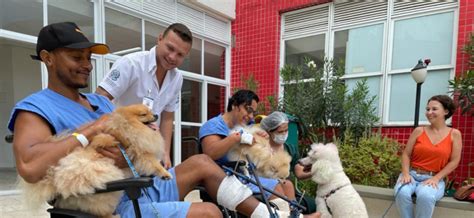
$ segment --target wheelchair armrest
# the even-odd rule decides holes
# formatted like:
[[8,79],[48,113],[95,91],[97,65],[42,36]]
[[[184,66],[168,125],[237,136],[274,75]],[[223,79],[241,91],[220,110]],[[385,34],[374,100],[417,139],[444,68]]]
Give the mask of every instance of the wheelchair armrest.
[[88,213],[87,213],[76,210],[67,209],[55,208],[50,208],[46,211],[51,214],[50,215],[51,218],[65,218],[69,217],[86,218],[96,218],[98,217]]
[[242,160],[238,160],[240,161],[230,161],[223,164],[221,165],[224,166],[231,168],[235,168],[236,166],[238,167],[245,166],[246,164],[246,162]]
[[141,177],[137,178],[130,178],[114,181],[109,182],[105,185],[107,185],[106,189],[96,190],[96,193],[103,193],[108,192],[119,191],[124,190],[128,196],[130,200],[135,200],[139,198],[141,193],[141,188],[144,188],[149,187],[153,185],[153,179],[150,177]]
[[[105,189],[96,189],[96,193],[104,193],[109,192],[120,191],[124,190],[134,205],[135,213],[137,217],[141,217],[141,216],[137,199],[140,197],[141,192],[141,188],[149,187],[153,185],[153,179],[150,177],[141,177],[139,178],[130,178],[108,182]],[[76,210],[65,209],[53,207],[46,210],[51,214],[51,218],[62,217],[62,218],[66,217],[70,217],[91,218],[96,216],[83,212]],[[49,204],[53,205],[52,203]]]
[[150,177],[140,177],[138,178],[130,178],[119,180],[113,181],[106,183],[106,188],[104,189],[98,189],[97,188],[96,193],[103,193],[108,192],[119,191],[128,189],[132,188],[133,189],[138,189],[147,187],[152,186],[154,180]]

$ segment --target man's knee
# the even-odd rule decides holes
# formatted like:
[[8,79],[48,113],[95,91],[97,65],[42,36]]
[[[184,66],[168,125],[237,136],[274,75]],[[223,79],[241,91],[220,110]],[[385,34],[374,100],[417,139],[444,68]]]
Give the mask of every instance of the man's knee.
[[217,172],[215,171],[220,171],[221,169],[208,155],[202,154],[197,154],[199,155],[194,155],[190,157],[186,160],[187,164],[192,167],[195,171],[203,175],[203,176],[207,176],[207,172],[212,174]]
[[217,166],[214,161],[208,155],[204,154],[196,154],[198,155],[194,155],[188,158],[187,161],[193,164],[193,166],[213,166],[211,167]]
[[195,203],[191,204],[191,207],[188,213],[188,217],[222,217],[222,213],[218,207],[215,204],[207,202],[203,202],[201,203]]
[[294,187],[293,183],[289,180],[285,180],[285,182],[283,184],[284,188],[287,189],[293,189]]

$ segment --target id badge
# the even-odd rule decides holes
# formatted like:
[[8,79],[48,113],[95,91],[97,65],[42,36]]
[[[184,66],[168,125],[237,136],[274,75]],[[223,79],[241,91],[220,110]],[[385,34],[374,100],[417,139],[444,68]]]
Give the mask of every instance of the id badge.
[[143,99],[142,104],[146,105],[151,111],[153,109],[153,105],[154,101],[153,98],[146,96]]

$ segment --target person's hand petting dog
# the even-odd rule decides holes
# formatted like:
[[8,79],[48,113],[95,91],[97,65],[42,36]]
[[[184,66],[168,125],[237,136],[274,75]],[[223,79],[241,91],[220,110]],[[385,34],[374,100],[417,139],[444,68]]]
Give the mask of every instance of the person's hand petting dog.
[[118,147],[107,147],[105,148],[98,148],[97,150],[98,152],[106,157],[113,159],[115,164],[118,168],[125,168],[129,167],[128,164],[123,155]]
[[265,131],[256,131],[256,134],[266,139],[269,139],[269,134]]
[[[106,157],[113,159],[116,166],[120,168],[124,168],[128,167],[128,165],[119,148],[115,147],[108,147],[106,148],[98,148],[97,151],[98,152]],[[108,115],[104,115],[89,125],[82,127],[83,128],[89,129],[94,131],[94,136],[103,133],[105,126],[106,122],[110,119]]]

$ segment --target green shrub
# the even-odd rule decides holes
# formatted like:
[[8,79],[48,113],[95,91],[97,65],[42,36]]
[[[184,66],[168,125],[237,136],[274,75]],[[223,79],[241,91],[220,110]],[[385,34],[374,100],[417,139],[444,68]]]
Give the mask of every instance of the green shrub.
[[345,136],[343,141],[337,143],[338,145],[339,153],[345,172],[354,184],[358,184],[381,187],[393,187],[400,172],[401,164],[399,155],[402,147],[397,141],[383,136],[378,133],[373,133],[360,137],[357,144],[350,132],[346,131]]

